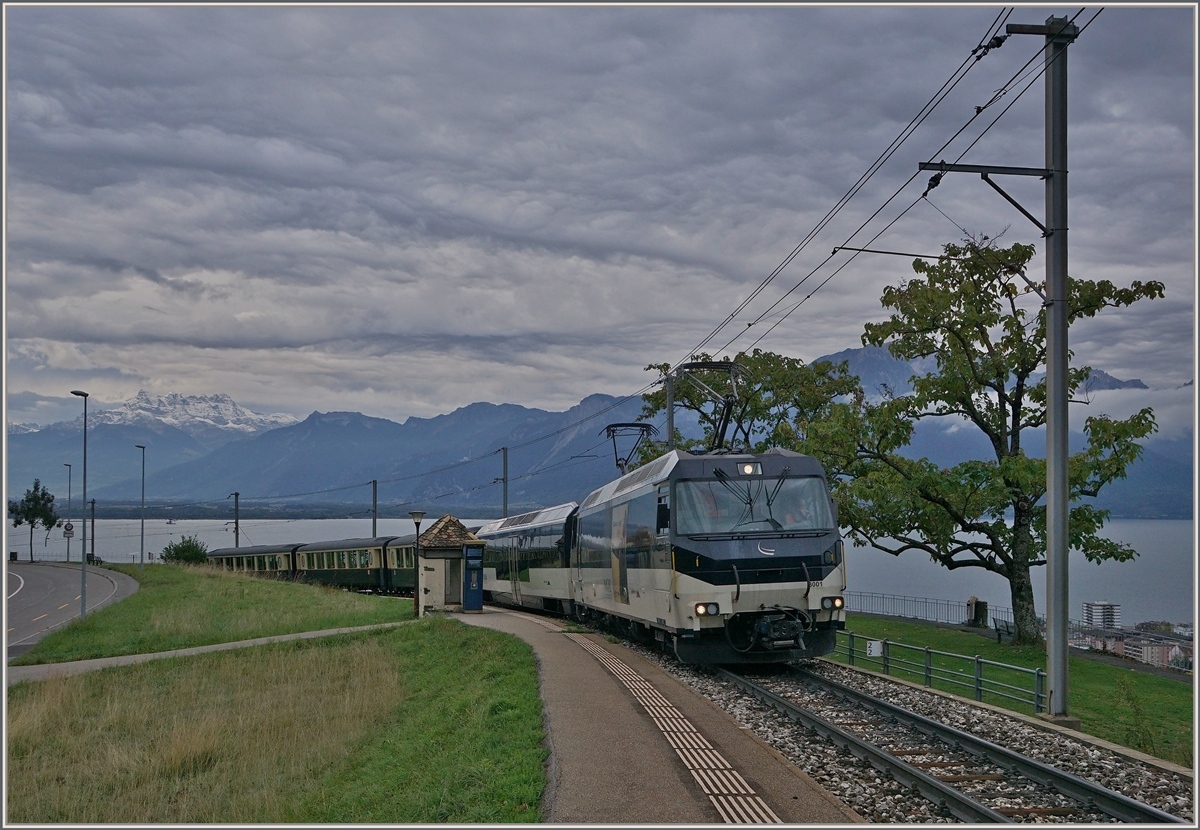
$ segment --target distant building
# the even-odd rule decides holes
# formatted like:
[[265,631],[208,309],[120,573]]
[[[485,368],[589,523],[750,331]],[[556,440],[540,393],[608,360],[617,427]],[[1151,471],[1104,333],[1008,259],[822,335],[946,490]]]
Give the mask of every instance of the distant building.
[[1172,649],[1178,649],[1178,646],[1170,642],[1139,637],[1126,639],[1124,646],[1124,656],[1130,659],[1161,667],[1165,667],[1169,665]]
[[1084,602],[1083,607],[1083,622],[1088,626],[1107,629],[1121,629],[1121,605],[1105,601],[1098,602]]

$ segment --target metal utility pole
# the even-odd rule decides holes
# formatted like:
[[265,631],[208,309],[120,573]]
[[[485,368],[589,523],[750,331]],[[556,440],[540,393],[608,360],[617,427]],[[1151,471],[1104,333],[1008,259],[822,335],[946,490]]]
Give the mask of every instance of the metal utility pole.
[[234,512],[235,516],[234,520],[235,540],[235,548],[240,547],[239,509],[239,499],[240,493],[236,491],[226,498],[232,497],[234,500]]
[[[83,398],[83,502],[86,506],[87,499],[87,408],[89,393],[79,390],[72,390],[70,394]],[[81,610],[80,614],[81,620],[86,620],[86,555],[87,529],[86,516],[82,522],[81,555]]]
[[141,457],[141,506],[140,539],[139,568],[144,570],[144,554],[145,550],[144,537],[145,509],[145,445],[135,445],[135,447],[142,450]]
[[[1046,290],[1044,296],[1047,332],[1046,417],[1047,421],[1046,556],[1047,565],[1046,616],[1048,706],[1047,719],[1074,726],[1079,722],[1068,715],[1068,617],[1069,485],[1067,464],[1068,454],[1068,282],[1067,47],[1075,40],[1080,30],[1066,18],[1049,17],[1043,25],[1007,24],[1006,34],[1031,34],[1045,37],[1045,169],[1037,169],[937,163],[922,163],[919,169],[981,173],[984,180],[1040,228],[1046,240]],[[1045,179],[1045,224],[1040,223],[988,178],[988,174],[1036,175]],[[938,176],[930,184],[935,187]]]
[[64,534],[66,541],[66,560],[69,564],[70,541],[73,534],[73,529],[71,525],[72,508],[71,503],[71,495],[72,465],[69,463],[63,463],[68,469],[68,493],[67,524]]
[[502,482],[502,518],[507,518],[509,514],[508,509],[508,447],[501,447],[502,457],[502,476],[493,479],[493,483],[498,482]]
[[674,373],[668,373],[665,378],[666,405],[667,415],[666,427],[667,433],[667,451],[671,453],[675,448],[674,411]]
[[91,509],[91,536],[90,540],[91,544],[91,559],[94,564],[95,560],[95,509],[96,501],[94,498],[90,501]]
[[1047,246],[1046,265],[1047,309],[1047,643],[1048,713],[1052,719],[1068,717],[1068,516],[1069,512],[1068,451],[1068,279],[1067,270],[1068,232],[1067,173],[1067,48],[1079,32],[1066,18],[1049,17],[1043,27],[1007,26],[1007,32],[1045,35],[1046,167],[1052,172],[1046,184]]
[[372,538],[378,538],[377,527],[377,480],[371,480],[372,490]]

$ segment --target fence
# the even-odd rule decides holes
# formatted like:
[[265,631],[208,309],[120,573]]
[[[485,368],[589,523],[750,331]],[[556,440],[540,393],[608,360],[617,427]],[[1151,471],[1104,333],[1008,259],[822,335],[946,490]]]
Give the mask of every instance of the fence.
[[[962,624],[972,619],[974,615],[969,601],[960,601],[865,592],[846,592],[847,611],[957,624]],[[995,619],[1013,622],[1013,614],[1010,608],[992,607],[988,613]]]
[[1045,709],[1045,672],[1040,668],[1032,669],[986,660],[977,655],[972,657],[882,640],[875,640],[847,631],[839,631],[834,655],[844,657],[849,665],[866,667],[886,675],[922,683],[927,688],[939,688],[972,697],[976,700],[1006,706],[1001,701],[1010,701],[1032,707],[1036,714]]

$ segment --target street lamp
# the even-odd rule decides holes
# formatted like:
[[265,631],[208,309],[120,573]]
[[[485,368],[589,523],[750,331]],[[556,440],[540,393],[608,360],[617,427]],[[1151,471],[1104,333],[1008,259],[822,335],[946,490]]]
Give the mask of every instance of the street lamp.
[[145,509],[145,445],[136,445],[134,446],[142,450],[141,457],[142,464],[141,477],[141,511],[140,534],[140,569],[144,570],[144,531]]
[[[72,390],[71,394],[83,398],[83,499],[86,506],[87,500],[87,404],[89,395],[86,391]],[[86,554],[87,529],[86,520],[82,523],[81,572],[81,619],[86,619]]]
[[[63,465],[68,467],[68,507],[67,511],[68,515],[67,521],[70,522],[71,512],[71,481],[72,465],[68,462]],[[70,535],[66,535],[66,555],[67,561],[69,564]]]
[[414,618],[419,618],[420,614],[420,594],[419,577],[420,573],[419,550],[420,528],[421,521],[425,515],[423,511],[410,511],[410,516],[415,525],[414,552],[414,582],[413,586],[414,606]]

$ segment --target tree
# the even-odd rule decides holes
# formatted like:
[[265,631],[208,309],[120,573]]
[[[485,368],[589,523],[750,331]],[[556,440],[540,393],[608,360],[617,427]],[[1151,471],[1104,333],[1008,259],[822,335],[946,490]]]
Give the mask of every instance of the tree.
[[10,501],[8,505],[8,513],[14,529],[28,523],[30,529],[29,534],[30,561],[34,562],[33,551],[33,538],[35,529],[40,526],[48,531],[52,528],[61,526],[62,522],[55,511],[54,504],[55,496],[40,484],[40,480],[35,478],[32,489],[28,489],[20,502]]
[[179,542],[172,542],[164,546],[160,556],[161,562],[170,563],[203,564],[207,562],[207,548],[205,544],[199,541],[198,537],[184,535]]
[[[813,425],[831,416],[839,398],[860,392],[857,378],[849,374],[845,363],[835,365],[826,361],[808,365],[799,359],[755,349],[750,354],[740,353],[732,361],[746,370],[738,382],[737,394],[729,420],[729,444],[758,452],[774,445],[811,452],[808,437]],[[688,450],[707,445],[719,427],[722,407],[707,390],[721,393],[729,387],[730,373],[717,370],[704,370],[678,378],[674,385],[675,407],[696,413],[705,435],[700,438],[684,438],[676,430],[676,447]],[[643,396],[642,419],[653,418],[666,410],[666,389],[660,388]],[[642,463],[662,451],[663,446],[643,447],[640,454]],[[672,364],[662,362],[645,368],[665,376]],[[708,354],[696,354],[694,361],[712,362]]]
[[[1031,245],[996,248],[984,240],[946,245],[936,265],[918,259],[912,266],[918,277],[884,290],[882,305],[893,312],[886,321],[866,325],[862,343],[886,347],[899,359],[935,358],[937,370],[913,378],[913,393],[869,403],[861,399],[856,412],[821,425],[829,451],[841,454],[846,477],[837,486],[840,516],[857,544],[870,544],[894,555],[921,550],[947,569],[980,568],[1001,575],[1009,582],[1017,642],[1040,642],[1029,569],[1045,563],[1045,459],[1028,457],[1022,439],[1046,424],[1046,380],[1036,374],[1046,363],[1046,316],[1039,300],[1031,301],[1023,270],[1035,251]],[[1151,409],[1145,408],[1123,421],[1100,415],[1085,419],[1085,447],[1069,457],[1069,543],[1090,561],[1129,561],[1138,554],[1128,545],[1098,536],[1109,513],[1079,499],[1094,496],[1107,484],[1125,476],[1127,466],[1141,456],[1139,441],[1157,429]],[[932,418],[953,419],[981,431],[992,447],[989,459],[964,461],[949,469],[901,456],[917,422]],[[1072,322],[1164,293],[1161,282],[1135,282],[1122,289],[1107,281],[1069,280],[1068,319]],[[1069,370],[1069,395],[1085,382],[1091,370],[1086,366]]]

